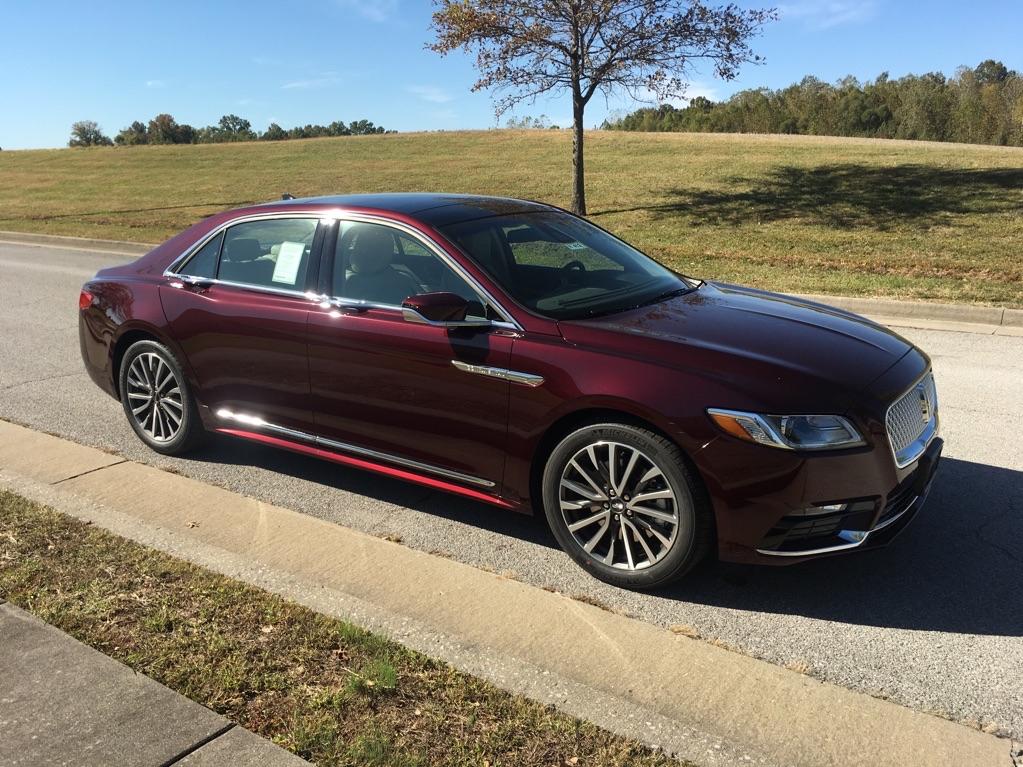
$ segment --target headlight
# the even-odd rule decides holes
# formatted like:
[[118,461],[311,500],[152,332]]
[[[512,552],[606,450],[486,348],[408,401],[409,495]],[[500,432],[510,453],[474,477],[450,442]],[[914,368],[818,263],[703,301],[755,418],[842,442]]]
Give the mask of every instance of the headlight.
[[856,429],[846,418],[835,415],[768,415],[711,408],[707,411],[714,422],[725,432],[740,439],[779,448],[797,450],[822,450],[847,448],[865,445],[864,441]]

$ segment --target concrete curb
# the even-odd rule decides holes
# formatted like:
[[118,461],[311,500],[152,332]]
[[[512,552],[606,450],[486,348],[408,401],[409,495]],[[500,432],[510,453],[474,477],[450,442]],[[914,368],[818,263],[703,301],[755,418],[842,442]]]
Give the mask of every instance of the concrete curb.
[[[798,297],[833,306],[877,319],[884,318],[886,324],[928,328],[917,321],[990,326],[977,332],[1000,334],[996,327],[1023,328],[1023,309],[1015,309],[965,304],[961,305],[925,302],[809,294],[793,294]],[[30,245],[49,246],[89,251],[122,253],[128,255],[143,255],[157,245],[108,240],[18,232],[0,231],[0,241]],[[1017,335],[1022,333],[1010,332],[1004,334]],[[958,328],[969,333],[969,328]]]
[[98,252],[109,252],[140,256],[155,248],[156,244],[138,243],[110,240],[6,231],[0,231],[0,241],[29,245],[46,246]]
[[[700,764],[829,765],[886,767],[900,765],[1009,765],[1011,742],[806,676],[553,593],[140,464],[111,462],[106,453],[0,421],[0,466],[3,484],[35,482],[57,507],[105,527],[226,573],[256,573],[259,585],[302,600],[361,605],[371,614],[392,616],[391,635],[404,642],[408,635],[428,635],[442,658],[468,670],[491,668],[489,659],[496,655],[517,672],[493,682],[549,701],[542,688],[563,683],[559,705],[618,732],[650,742],[652,723],[666,723],[674,737],[661,744]],[[70,461],[64,477],[58,469],[62,460]]]
[[881,299],[808,294],[799,294],[798,297],[835,307],[859,314],[895,319],[913,319],[999,326],[1023,327],[1023,310],[973,305],[963,305],[934,303],[919,301],[900,301]]

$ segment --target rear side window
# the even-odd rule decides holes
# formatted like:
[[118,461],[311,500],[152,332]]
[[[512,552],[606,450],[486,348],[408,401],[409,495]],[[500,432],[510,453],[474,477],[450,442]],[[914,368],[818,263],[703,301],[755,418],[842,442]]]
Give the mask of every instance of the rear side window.
[[304,290],[312,245],[317,225],[316,218],[272,219],[242,223],[226,230],[217,279],[240,284],[294,290]]
[[219,233],[199,249],[177,273],[202,278],[212,278],[216,277],[218,259],[223,238],[223,233]]

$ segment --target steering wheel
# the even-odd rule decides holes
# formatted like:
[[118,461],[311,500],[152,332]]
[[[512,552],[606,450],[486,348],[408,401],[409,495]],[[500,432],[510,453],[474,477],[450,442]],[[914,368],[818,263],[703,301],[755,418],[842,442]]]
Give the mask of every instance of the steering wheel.
[[579,278],[587,271],[584,263],[577,259],[564,264],[559,270],[562,284],[569,284],[577,282]]

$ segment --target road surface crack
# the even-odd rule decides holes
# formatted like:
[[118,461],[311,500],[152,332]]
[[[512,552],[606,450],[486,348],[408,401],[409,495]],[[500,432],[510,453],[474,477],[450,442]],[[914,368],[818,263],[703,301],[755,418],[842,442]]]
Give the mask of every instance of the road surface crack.
[[0,387],[0,391],[9,391],[20,387],[56,380],[78,376],[85,375],[84,371],[79,370],[73,372],[54,374],[35,379],[22,381]]

